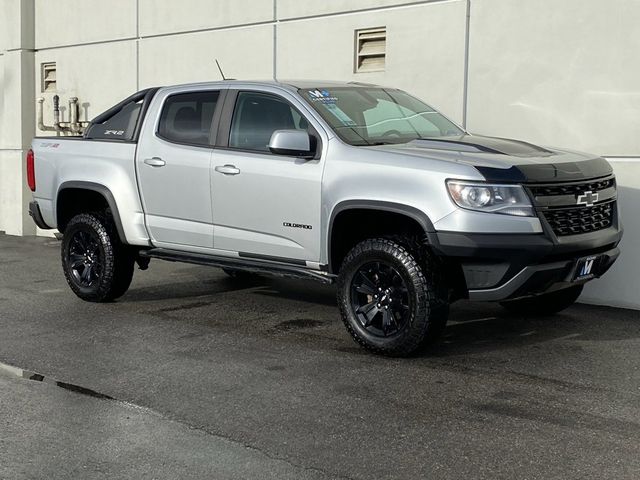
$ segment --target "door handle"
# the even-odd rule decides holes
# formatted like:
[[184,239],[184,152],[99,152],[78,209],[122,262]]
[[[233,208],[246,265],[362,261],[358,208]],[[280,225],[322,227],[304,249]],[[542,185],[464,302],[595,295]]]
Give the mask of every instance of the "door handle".
[[215,167],[215,171],[227,175],[236,175],[240,173],[240,169],[239,169],[233,165],[227,164],[225,165],[220,165]]
[[165,161],[158,157],[151,157],[153,158],[148,158],[144,159],[144,163],[151,166],[156,167],[161,167],[166,165]]

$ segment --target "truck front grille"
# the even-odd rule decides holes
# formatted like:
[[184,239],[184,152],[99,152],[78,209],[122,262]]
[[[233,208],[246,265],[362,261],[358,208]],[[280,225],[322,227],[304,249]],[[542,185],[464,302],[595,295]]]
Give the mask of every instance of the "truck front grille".
[[537,210],[548,223],[556,236],[567,236],[587,233],[605,229],[613,225],[616,208],[616,184],[615,177],[611,176],[606,178],[596,179],[584,182],[574,182],[562,184],[527,185],[528,189],[533,198]]
[[612,201],[607,203],[595,205],[591,207],[553,208],[543,212],[544,216],[557,236],[563,236],[587,233],[607,228],[612,225],[614,211],[616,202]]
[[606,179],[584,183],[580,183],[553,185],[549,185],[531,186],[530,188],[533,195],[537,197],[542,196],[580,195],[586,191],[597,192],[613,187],[615,187],[615,178],[611,177]]

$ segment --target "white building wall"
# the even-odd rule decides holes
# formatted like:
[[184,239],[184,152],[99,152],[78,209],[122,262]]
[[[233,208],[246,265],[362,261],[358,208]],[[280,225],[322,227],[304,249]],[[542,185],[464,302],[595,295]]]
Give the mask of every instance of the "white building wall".
[[24,157],[34,131],[34,113],[32,95],[34,80],[34,56],[33,3],[12,0],[0,3],[0,177],[0,229],[14,235],[35,234],[35,226],[28,216],[26,207],[30,198],[30,193],[27,189],[24,174]]
[[[202,30],[209,30],[274,22],[274,0],[189,0],[179,3],[174,0],[139,0],[140,35],[146,37]],[[200,52],[204,58],[210,58],[207,54],[209,49]],[[257,57],[249,57],[248,61]],[[210,44],[210,48],[216,46]]]
[[588,283],[581,298],[581,302],[623,307],[636,309],[640,308],[640,285],[636,278],[640,267],[640,256],[638,252],[640,245],[640,215],[636,214],[640,201],[640,157],[632,159],[609,159],[613,166],[616,174],[619,190],[619,201],[621,208],[622,219],[625,229],[624,236],[620,244],[621,256],[604,278]]
[[[77,96],[85,107],[81,118],[90,118],[136,90],[147,86],[220,79],[214,59],[218,59],[228,77],[249,79],[272,78],[314,78],[355,80],[399,86],[417,94],[476,133],[513,137],[537,143],[589,151],[610,158],[619,177],[621,207],[626,230],[621,259],[604,278],[589,285],[582,297],[585,301],[640,308],[640,294],[633,275],[640,269],[640,257],[633,250],[640,241],[640,220],[634,211],[640,191],[640,116],[640,64],[636,61],[640,48],[640,3],[636,0],[540,0],[533,2],[506,0],[326,0],[322,2],[307,0],[118,0],[107,2],[94,0],[2,0],[0,10],[0,229],[17,235],[35,231],[24,210],[29,196],[24,187],[24,151],[35,125],[33,104],[38,96],[45,96],[46,123],[51,123],[51,93],[40,93],[40,63],[57,61],[58,90],[63,108],[70,96]],[[354,29],[387,26],[387,64],[384,72],[354,74]]]
[[[278,7],[278,13],[286,17],[277,24],[277,78],[324,79],[335,79],[377,83],[396,86],[407,90],[424,99],[456,121],[462,122],[463,106],[466,12],[466,0],[453,0],[445,2],[424,2],[420,4],[396,8],[373,9],[345,14],[333,14],[327,16],[289,19],[285,16],[303,13],[298,3],[285,2],[286,8]],[[384,72],[354,73],[354,29],[387,26],[386,67]],[[334,1],[335,7],[344,6],[347,2]],[[379,1],[367,1],[366,4],[386,3]],[[323,32],[316,35],[308,32]]]
[[[118,40],[135,39],[137,35],[137,9],[135,0],[111,0],[107,1],[87,0],[35,0],[35,42],[37,50],[48,49],[57,47]],[[19,0],[31,2],[34,0]]]
[[269,25],[259,25],[250,27],[243,26],[218,30],[145,38],[140,41],[140,88],[152,86],[201,81],[221,80],[220,74],[215,59],[219,61],[227,77],[246,79],[267,79],[273,76],[273,27]]
[[538,0],[534,2],[515,2],[511,0],[479,0],[471,3],[468,110],[468,126],[474,130],[551,145],[563,145],[607,156],[632,156],[640,153],[640,115],[640,71],[638,67],[638,55],[640,51],[640,31],[637,23],[640,18],[640,2],[636,0],[587,1],[583,0]]

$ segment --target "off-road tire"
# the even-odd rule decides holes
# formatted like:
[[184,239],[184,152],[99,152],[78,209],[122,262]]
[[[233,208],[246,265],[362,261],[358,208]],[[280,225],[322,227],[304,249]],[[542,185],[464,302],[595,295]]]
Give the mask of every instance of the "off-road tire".
[[528,316],[543,315],[551,315],[559,312],[571,306],[579,297],[583,289],[583,285],[577,285],[568,288],[537,296],[503,302],[499,303],[510,312]]
[[[124,294],[128,289],[132,280],[134,269],[135,257],[130,248],[120,242],[115,226],[110,216],[102,213],[84,213],[75,216],[67,224],[62,241],[61,253],[63,270],[66,279],[72,291],[81,299],[91,302],[106,302],[114,300]],[[77,258],[77,246],[72,246],[77,235],[83,238],[88,238],[94,248],[96,261],[101,267],[96,269],[95,279],[88,285],[81,283],[74,272],[72,254]]]
[[[448,292],[437,263],[431,255],[423,249],[419,252],[412,250],[410,241],[405,242],[396,238],[375,238],[363,241],[355,246],[346,256],[342,264],[338,278],[337,293],[338,303],[344,324],[354,340],[364,348],[375,353],[392,356],[408,356],[436,341],[445,328],[449,310]],[[391,266],[404,283],[410,301],[407,320],[403,328],[388,336],[375,335],[368,331],[358,317],[352,301],[354,278],[364,266],[379,262]]]

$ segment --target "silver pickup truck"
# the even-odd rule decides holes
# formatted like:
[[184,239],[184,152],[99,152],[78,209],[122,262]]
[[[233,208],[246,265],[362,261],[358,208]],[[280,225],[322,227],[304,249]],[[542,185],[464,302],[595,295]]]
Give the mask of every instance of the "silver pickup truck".
[[499,138],[472,135],[428,105],[401,90],[365,84],[329,82],[255,82],[227,81],[154,88],[140,91],[93,119],[82,138],[37,137],[27,157],[28,182],[34,196],[29,210],[39,228],[62,231],[62,266],[68,283],[78,298],[101,303],[122,296],[130,286],[135,264],[145,270],[152,258],[221,267],[237,282],[259,273],[337,282],[338,305],[346,328],[356,341],[371,351],[392,355],[408,355],[436,339],[445,327],[450,303],[460,298],[498,302],[517,313],[551,314],[570,306],[579,296],[585,282],[602,275],[617,258],[622,231],[616,203],[616,182],[609,163],[597,156]]

